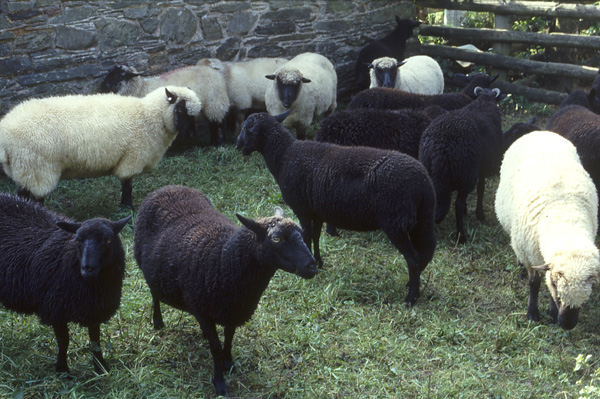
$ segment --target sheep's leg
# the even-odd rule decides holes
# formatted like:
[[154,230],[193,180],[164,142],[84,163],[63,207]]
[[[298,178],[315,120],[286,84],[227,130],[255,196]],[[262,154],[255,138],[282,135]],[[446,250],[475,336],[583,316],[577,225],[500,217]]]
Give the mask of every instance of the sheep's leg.
[[216,147],[221,146],[225,144],[225,131],[221,122],[209,122],[210,138],[211,145]]
[[529,271],[529,291],[528,310],[527,315],[529,320],[535,321],[539,321],[540,316],[538,306],[538,296],[541,283],[541,275],[534,271]]
[[212,358],[213,356],[214,370],[213,383],[215,387],[217,395],[226,396],[227,394],[227,389],[224,377],[224,355],[222,346],[217,333],[215,323],[200,317],[196,317],[205,336],[208,340]]
[[307,246],[309,250],[314,254],[317,264],[322,265],[322,263],[313,250],[312,241],[313,243],[313,233],[312,224],[313,226],[312,220],[304,217],[298,217],[300,225],[302,229],[302,234],[303,240]]
[[559,311],[558,307],[552,296],[550,296],[550,303],[548,312],[554,324],[557,324]]
[[459,191],[456,198],[455,203],[456,232],[457,236],[457,242],[461,244],[467,242],[467,236],[464,230],[464,218],[466,210],[466,205],[467,195],[462,193]]
[[326,231],[329,235],[334,237],[339,235],[335,226],[329,223],[327,223],[326,226]]
[[407,264],[409,274],[408,289],[408,293],[405,299],[406,305],[412,307],[420,295],[420,282],[421,268],[419,265],[419,257],[415,248],[411,242],[407,233],[408,232],[400,232],[392,234],[386,232],[392,243],[404,257]]
[[232,358],[232,343],[236,328],[235,326],[224,326],[224,337],[225,335],[223,354],[223,367],[225,371],[231,371],[234,365]]
[[437,242],[434,229],[424,225],[417,225],[414,230],[410,232],[409,236],[418,256],[420,272],[422,272],[429,263],[433,257]]
[[90,339],[90,351],[93,357],[93,363],[95,371],[99,374],[103,374],[107,373],[111,370],[103,357],[100,344],[100,326],[101,325],[98,324],[88,327],[88,331]]
[[32,200],[42,204],[44,203],[44,198],[38,198],[33,195],[29,190],[25,188],[19,187],[17,190],[17,195],[23,198]]
[[314,248],[314,255],[319,267],[323,267],[323,262],[320,253],[319,244],[321,232],[323,224],[323,220],[312,220],[312,236]]
[[296,136],[298,140],[305,140],[305,127],[297,125],[295,129],[296,132]]
[[133,210],[132,197],[132,178],[129,178],[121,181],[122,187],[122,193],[121,204],[124,206],[129,208]]
[[485,188],[485,179],[484,177],[480,177],[477,184],[477,197],[476,214],[476,218],[481,221],[485,221],[485,216],[483,208],[483,200]]
[[155,330],[158,330],[164,328],[164,323],[160,307],[160,303],[159,296],[154,293],[151,292],[153,304],[153,325]]
[[55,334],[58,345],[58,352],[56,364],[56,372],[70,372],[67,363],[67,352],[69,344],[69,331],[67,323],[56,324],[52,326]]

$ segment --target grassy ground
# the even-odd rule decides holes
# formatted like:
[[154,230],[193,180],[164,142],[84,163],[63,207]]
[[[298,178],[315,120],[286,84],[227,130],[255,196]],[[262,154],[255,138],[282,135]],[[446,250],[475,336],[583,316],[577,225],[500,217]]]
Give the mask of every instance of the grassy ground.
[[[235,368],[227,378],[231,396],[250,398],[576,398],[582,389],[592,391],[599,385],[595,371],[600,358],[599,301],[597,292],[584,307],[578,326],[568,333],[549,323],[547,315],[540,324],[526,321],[527,282],[522,278],[507,238],[494,216],[493,200],[497,178],[487,183],[485,224],[474,218],[475,194],[471,194],[467,227],[472,240],[462,247],[453,243],[454,219],[452,213],[437,227],[438,245],[435,256],[422,277],[422,295],[414,309],[403,306],[408,276],[404,260],[382,233],[343,232],[340,237],[321,236],[325,267],[314,279],[306,281],[280,271],[275,275],[252,320],[238,330],[234,343]],[[120,310],[102,329],[103,349],[112,368],[110,375],[95,376],[87,349],[87,330],[73,325],[68,359],[72,372],[71,376],[58,375],[53,371],[57,347],[51,327],[41,325],[36,317],[19,315],[0,309],[0,397],[13,398],[155,398],[214,397],[211,359],[207,343],[193,317],[164,305],[165,329],[159,332],[152,330],[150,294],[132,256],[132,226],[127,226],[121,236],[127,253],[127,271]],[[236,211],[252,218],[271,214],[275,205],[282,205],[289,217],[294,215],[281,201],[279,190],[259,153],[245,159],[231,146],[219,149],[194,149],[164,159],[155,170],[134,179],[134,203],[137,207],[146,194],[166,184],[182,184],[200,189],[210,197],[215,207],[233,219]],[[129,213],[119,208],[120,186],[115,178],[64,181],[47,200],[47,207],[82,220],[100,215],[115,220]],[[13,183],[0,179],[0,191],[16,191]],[[529,115],[518,113],[506,117],[507,122],[529,119]],[[547,308],[548,296],[545,286],[540,296],[542,309]],[[587,362],[576,358],[591,355]]]

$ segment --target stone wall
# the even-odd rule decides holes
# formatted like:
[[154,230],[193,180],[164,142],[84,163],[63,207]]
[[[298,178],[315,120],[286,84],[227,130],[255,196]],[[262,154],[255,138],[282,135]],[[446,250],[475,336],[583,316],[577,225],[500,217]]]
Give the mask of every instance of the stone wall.
[[107,70],[115,64],[125,64],[151,75],[195,63],[202,57],[216,57],[223,60],[240,60],[264,56],[292,56],[305,51],[314,51],[327,56],[334,64],[338,73],[340,98],[348,93],[353,77],[354,61],[360,48],[373,39],[384,35],[396,26],[393,16],[414,17],[416,13],[414,2],[406,0],[352,0],[256,1],[180,0],[156,2],[148,0],[82,1],[35,0],[14,1],[1,0],[0,5],[0,117],[20,101],[32,97],[77,93],[94,93]]

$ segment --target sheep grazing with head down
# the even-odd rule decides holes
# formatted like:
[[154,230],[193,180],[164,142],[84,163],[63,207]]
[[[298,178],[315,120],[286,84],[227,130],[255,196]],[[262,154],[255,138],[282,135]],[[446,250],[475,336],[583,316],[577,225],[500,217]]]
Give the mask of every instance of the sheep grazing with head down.
[[384,57],[376,59],[369,65],[370,73],[370,88],[377,87],[386,87],[399,89],[411,93],[431,95],[440,94],[444,92],[444,79],[442,70],[438,63],[432,58],[428,56],[419,55],[410,57],[399,63],[396,59],[388,57]]
[[7,194],[0,194],[0,302],[6,308],[19,313],[36,314],[43,324],[52,326],[58,343],[56,371],[68,373],[67,352],[69,341],[68,323],[76,323],[88,328],[91,343],[90,347],[96,372],[101,373],[110,371],[100,349],[100,324],[106,322],[114,315],[120,304],[121,290],[125,267],[125,254],[118,235],[131,216],[115,222],[99,218],[79,223],[45,209],[38,203]]
[[261,112],[266,111],[265,96],[266,89],[270,81],[265,79],[265,75],[272,74],[281,66],[289,60],[282,58],[273,58],[263,57],[239,62],[230,61],[226,62],[215,59],[203,59],[198,62],[198,65],[206,65],[221,72],[224,75],[227,88],[227,94],[230,101],[230,108],[229,113],[234,122],[233,132],[237,135],[246,116],[251,112]]
[[420,295],[420,275],[432,258],[436,244],[434,220],[435,192],[425,169],[417,160],[399,152],[366,147],[348,147],[319,142],[297,140],[280,124],[287,114],[272,116],[265,113],[252,114],[245,122],[236,144],[246,156],[256,151],[262,154],[269,169],[279,186],[284,200],[296,214],[302,227],[304,240],[308,246],[314,248],[313,252],[318,263],[322,264],[319,248],[319,240],[323,223],[328,223],[347,230],[368,231],[381,229],[404,257],[409,271],[408,294],[404,301],[411,307]]
[[[196,318],[209,344],[214,363],[214,384],[218,395],[227,395],[227,389],[223,373],[233,368],[232,353],[232,341],[236,328],[247,322],[256,310],[261,296],[278,268],[310,280],[317,272],[316,262],[302,239],[300,227],[289,219],[284,218],[283,211],[277,207],[274,216],[255,220],[236,215],[244,227],[239,227],[213,208],[207,197],[199,191],[181,186],[166,186],[149,194],[142,203],[137,215],[134,233],[134,257],[142,271],[151,292],[153,303],[153,322],[156,329],[164,327],[160,306],[160,301],[190,313]],[[222,346],[216,330],[216,324],[224,326],[225,342]]]
[[539,321],[538,296],[543,272],[551,296],[549,313],[553,321],[565,329],[573,329],[578,322],[581,307],[590,297],[593,287],[597,285],[600,271],[600,255],[595,243],[597,228],[598,196],[594,185],[588,174],[582,166],[575,148],[568,140],[555,133],[547,131],[537,131],[528,134],[514,142],[504,155],[500,173],[500,180],[495,199],[495,208],[499,222],[510,237],[512,247],[519,262],[526,267],[529,277],[529,297],[527,315],[530,320]]
[[383,57],[390,57],[400,61],[404,59],[404,54],[407,40],[413,35],[414,28],[420,26],[421,22],[413,19],[402,19],[396,15],[395,20],[397,24],[393,31],[381,38],[373,41],[361,49],[358,55],[355,68],[356,85],[358,90],[363,90],[369,87],[369,72],[368,67],[375,59]]
[[407,108],[420,109],[430,106],[438,106],[446,110],[454,110],[459,109],[469,104],[475,99],[474,90],[476,87],[489,88],[498,76],[491,77],[483,73],[476,73],[465,76],[464,80],[467,84],[460,93],[445,93],[434,95],[428,95],[412,93],[401,90],[383,87],[376,87],[365,90],[355,95],[349,104],[346,110],[352,110],[361,108],[382,109],[391,109],[395,110]]
[[166,150],[178,133],[195,134],[194,116],[200,112],[201,104],[194,92],[184,87],[158,88],[142,98],[128,97],[114,94],[76,95],[28,100],[15,107],[0,122],[0,160],[7,175],[20,187],[19,195],[41,200],[55,189],[61,179],[92,177],[114,174],[122,183],[122,204],[132,209],[132,178],[155,167],[162,158]]
[[314,53],[303,53],[296,56],[280,67],[272,74],[266,75],[266,78],[274,81],[267,87],[265,94],[265,100],[267,111],[273,115],[282,113],[287,110],[291,111],[285,122],[286,126],[295,130],[298,139],[305,139],[305,129],[312,124],[313,119],[333,113],[337,106],[337,75],[333,64],[324,56]]
[[476,215],[479,220],[484,220],[483,199],[486,178],[498,172],[504,150],[501,126],[501,112],[495,102],[501,97],[498,89],[483,89],[478,87],[475,91],[478,98],[467,106],[458,110],[451,111],[433,120],[422,135],[419,150],[419,158],[429,173],[436,191],[436,223],[440,223],[449,211],[452,191],[457,191],[455,203],[456,225],[456,238],[459,243],[466,243],[467,237],[464,228],[463,218],[466,213],[466,202],[468,194],[477,187],[477,202]]
[[[196,115],[197,122],[204,120],[208,121],[210,133],[210,144],[216,146],[224,144],[225,140],[224,122],[230,106],[225,79],[222,73],[210,67],[201,65],[189,66],[170,71],[158,76],[144,77],[132,68],[122,65],[117,65],[110,70],[101,84],[100,93],[113,93],[128,96],[143,97],[160,87],[173,86],[188,87],[195,93],[202,105],[201,112]],[[195,143],[194,137],[181,136],[180,140]]]

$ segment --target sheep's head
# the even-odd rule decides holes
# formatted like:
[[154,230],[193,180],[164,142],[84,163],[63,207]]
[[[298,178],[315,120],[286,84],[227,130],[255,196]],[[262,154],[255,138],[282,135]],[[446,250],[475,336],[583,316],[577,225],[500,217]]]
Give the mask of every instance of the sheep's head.
[[124,65],[117,65],[110,69],[107,74],[100,86],[99,93],[120,93],[123,89],[124,85],[132,79],[140,75],[135,69],[129,67]]
[[123,251],[118,235],[123,228],[130,219],[132,215],[115,222],[101,218],[91,219],[81,223],[58,222],[56,226],[69,233],[74,234],[78,247],[79,257],[80,273],[83,279],[87,281],[92,281],[98,277],[102,271],[107,267],[116,259],[116,255],[115,251]]
[[395,19],[398,26],[394,30],[391,34],[395,37],[405,40],[412,36],[414,28],[415,28],[421,25],[420,21],[413,19],[403,19],[396,15]]
[[467,95],[473,99],[475,99],[474,89],[478,86],[485,88],[489,88],[494,81],[499,77],[499,75],[491,76],[484,73],[472,73],[468,75],[457,73],[453,75],[453,79],[456,84],[464,87],[462,93]]
[[302,73],[297,68],[289,67],[282,67],[274,74],[266,75],[266,79],[274,80],[279,98],[285,108],[289,109],[297,98],[299,94],[303,84],[312,82],[311,80],[304,77]]
[[168,104],[173,105],[173,123],[177,132],[187,137],[192,137],[196,135],[195,120],[195,116],[198,115],[201,109],[201,103],[197,96],[192,90],[181,87],[165,87],[166,100]]
[[303,241],[301,228],[291,220],[286,218],[282,209],[276,206],[274,216],[266,218],[261,218],[256,220],[248,219],[238,214],[236,214],[241,223],[255,234],[257,242],[261,249],[261,256],[264,263],[275,268],[278,268],[290,273],[296,274],[303,278],[308,279],[314,277],[317,273],[316,261],[304,241]]
[[552,298],[550,313],[560,327],[569,330],[574,328],[578,322],[578,318],[581,307],[589,298],[593,289],[598,283],[599,278],[598,273],[600,266],[597,248],[593,253],[569,252],[564,252],[552,257],[552,262],[545,265],[534,267],[535,270],[546,272],[545,277],[547,286]]
[[265,112],[252,114],[247,118],[243,124],[236,143],[237,148],[241,150],[243,155],[249,155],[255,151],[262,152],[264,144],[264,131],[270,131],[274,126],[274,122],[282,123],[284,119],[288,116],[291,111],[285,111],[284,113],[274,116],[272,116]]
[[507,131],[503,132],[503,139],[504,149],[506,150],[518,139],[528,133],[535,131],[539,129],[535,123],[537,118],[533,117],[527,122],[519,122],[512,125]]
[[400,63],[395,59],[390,57],[380,57],[382,58],[375,59],[369,66],[370,71],[371,87],[384,87],[393,88],[398,86],[399,73],[398,68],[405,63],[404,61]]
[[492,89],[484,88],[477,86],[474,90],[474,94],[477,99],[481,99],[485,101],[492,101],[499,102],[507,96],[505,94],[501,93],[500,89],[496,88]]

